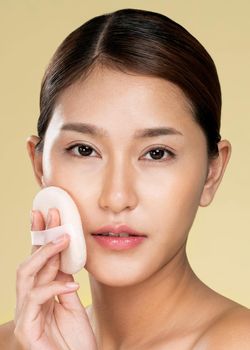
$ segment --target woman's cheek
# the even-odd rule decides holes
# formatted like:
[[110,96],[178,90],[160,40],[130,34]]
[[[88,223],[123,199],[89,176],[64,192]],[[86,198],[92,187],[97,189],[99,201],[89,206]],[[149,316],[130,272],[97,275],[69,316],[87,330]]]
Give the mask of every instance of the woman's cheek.
[[93,224],[93,216],[95,219],[98,212],[98,201],[101,185],[100,173],[91,171],[86,171],[86,167],[82,166],[67,166],[64,164],[57,163],[57,166],[54,166],[53,169],[57,169],[50,174],[52,175],[47,183],[48,186],[57,186],[63,189],[68,192],[75,202],[80,212],[82,219],[85,224],[89,222]]
[[[160,179],[156,178],[155,186],[148,184],[146,188],[145,196],[145,200],[147,200],[147,209],[156,224],[156,231],[160,233],[165,232],[168,238],[164,237],[167,239],[181,241],[186,238],[186,236],[193,222],[199,206],[199,201],[203,187],[203,177],[200,177],[199,174],[191,171],[186,173],[183,177],[183,172],[179,173],[179,172],[165,174],[165,176],[160,183],[160,187],[158,183]],[[164,240],[162,236],[159,238]]]
[[71,186],[81,187],[83,184],[90,185],[92,180],[97,179],[101,169],[101,165],[99,161],[88,159],[82,159],[79,157],[60,152],[55,152],[48,157],[44,157],[43,164],[44,173],[44,177],[47,181],[49,185],[55,185],[59,186],[63,184],[64,186],[67,184]]

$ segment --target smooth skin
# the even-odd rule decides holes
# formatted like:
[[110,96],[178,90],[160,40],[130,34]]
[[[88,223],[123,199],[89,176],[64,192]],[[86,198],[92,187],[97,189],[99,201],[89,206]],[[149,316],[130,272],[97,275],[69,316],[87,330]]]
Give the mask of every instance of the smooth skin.
[[[68,246],[70,240],[70,236],[66,234],[57,240],[42,247],[34,246],[32,250],[32,255],[18,267],[17,274],[17,302],[15,316],[15,335],[22,347],[26,349],[42,350],[71,349],[79,350],[84,349],[97,350],[96,343],[92,329],[86,312],[76,292],[80,285],[67,285],[67,282],[74,282],[73,276],[59,271],[59,253]],[[41,230],[45,229],[45,224],[42,216],[40,212],[35,211],[32,216],[32,231]],[[51,209],[49,212],[46,228],[50,228],[60,225],[60,221],[59,212],[55,209]],[[69,331],[69,327],[74,330],[74,338]],[[78,334],[85,334],[85,337],[77,337]],[[58,301],[53,297],[57,295]]]
[[[43,152],[37,152],[34,147],[40,139],[36,136],[30,137],[27,144],[35,175],[40,186],[58,186],[66,190],[76,202],[81,215],[88,254],[86,268],[89,273],[93,304],[86,310],[99,350],[189,350],[250,349],[250,313],[248,309],[218,294],[203,283],[194,273],[187,259],[186,246],[188,235],[199,206],[205,207],[210,204],[222,179],[231,154],[231,144],[226,140],[219,141],[219,155],[216,159],[208,160],[205,135],[193,118],[191,104],[178,87],[162,79],[124,73],[97,67],[85,81],[80,81],[67,88],[59,98],[45,137]],[[138,247],[125,251],[111,251],[99,246],[90,234],[103,225],[124,223],[147,235],[147,239]],[[57,324],[70,349],[79,349],[83,340],[93,342],[93,337],[82,306],[75,292],[70,294],[60,294],[60,298],[67,296],[69,312],[63,328]],[[33,321],[27,317],[28,310],[20,310],[19,323],[11,322],[5,326],[5,333],[12,339],[13,349],[19,349],[13,334],[13,329],[20,339],[25,339]],[[32,293],[32,303],[28,312],[44,317],[37,305],[50,296],[49,303],[53,303],[53,295],[62,292],[63,285],[56,284],[51,280],[44,284],[39,297]],[[164,135],[156,135],[142,138],[138,136],[142,128],[172,127],[179,133]],[[31,255],[30,260],[42,259],[43,251],[47,249],[46,257],[35,272],[49,264],[48,259],[57,254],[56,248],[44,247]],[[72,331],[72,312],[75,304],[78,310],[76,321],[82,318],[82,328],[77,339]],[[26,273],[17,274],[17,282],[24,287],[25,279],[32,273],[33,263],[26,265]],[[102,135],[86,133],[82,123],[91,124],[102,129]],[[58,340],[54,334],[46,333],[46,342]],[[21,296],[30,292],[22,290],[17,297],[17,304],[21,302]],[[40,324],[36,331],[43,332],[47,328]],[[54,210],[52,220],[59,220]],[[165,151],[152,152],[165,147]],[[70,347],[73,340],[78,343]]]

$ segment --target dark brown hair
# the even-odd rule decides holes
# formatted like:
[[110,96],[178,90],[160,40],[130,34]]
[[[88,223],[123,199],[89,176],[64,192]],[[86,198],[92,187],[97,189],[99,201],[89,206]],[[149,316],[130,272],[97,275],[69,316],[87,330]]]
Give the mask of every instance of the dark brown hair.
[[191,105],[194,119],[202,129],[206,137],[208,154],[209,158],[218,156],[218,149],[217,144],[220,140],[221,90],[216,68],[212,59],[203,46],[183,27],[164,15],[154,12],[136,9],[124,9],[92,18],[68,35],[55,52],[46,71],[42,82],[40,98],[40,114],[38,122],[38,135],[41,139],[37,148],[42,150],[43,140],[58,97],[66,88],[78,80],[86,77],[96,65],[100,65],[127,73],[133,73],[166,79],[181,88]]

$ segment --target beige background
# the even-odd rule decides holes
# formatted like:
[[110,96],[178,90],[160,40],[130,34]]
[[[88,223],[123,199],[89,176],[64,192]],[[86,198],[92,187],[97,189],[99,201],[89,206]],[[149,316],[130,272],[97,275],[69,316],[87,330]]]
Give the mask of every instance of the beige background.
[[[250,192],[249,180],[250,176],[249,152],[250,148],[249,84],[250,78],[250,46],[249,42],[250,28],[249,16],[250,2],[242,0],[235,1],[219,0],[123,1],[46,0],[0,0],[0,99],[0,144],[1,173],[0,190],[1,196],[0,207],[1,223],[0,246],[0,324],[13,318],[15,303],[15,281],[17,265],[30,254],[29,212],[32,199],[38,188],[35,182],[26,152],[25,141],[28,135],[36,132],[36,123],[38,112],[39,89],[42,76],[49,59],[56,48],[68,33],[93,16],[127,7],[140,8],[160,12],[167,15],[181,24],[200,40],[215,60],[221,82],[223,94],[222,137],[230,140],[233,147],[232,157],[222,183],[212,204],[207,208],[200,208],[190,235],[188,245],[188,253],[192,266],[202,280],[217,291],[250,308],[250,208],[249,204]],[[86,270],[76,274],[76,280],[81,283],[80,294],[84,305],[91,303],[91,298]]]

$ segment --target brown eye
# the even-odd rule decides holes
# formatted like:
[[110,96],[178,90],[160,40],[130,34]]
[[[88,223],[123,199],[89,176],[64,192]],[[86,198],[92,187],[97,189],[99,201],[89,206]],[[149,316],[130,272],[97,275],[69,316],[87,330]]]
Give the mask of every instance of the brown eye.
[[68,148],[66,150],[76,156],[81,157],[87,157],[91,156],[93,152],[95,152],[93,148],[91,146],[84,144],[77,144],[72,146],[71,146]]
[[164,155],[165,151],[161,149],[156,149],[154,150],[153,150],[149,152],[151,157],[154,159],[161,159]]
[[[151,159],[145,158],[148,160],[166,160],[175,156],[174,153],[169,150],[165,148],[156,148],[152,149],[145,154],[150,154]],[[164,157],[165,155],[165,159]]]
[[93,150],[90,146],[85,145],[81,145],[77,147],[77,151],[78,151],[80,155],[84,156],[88,156],[92,154]]

